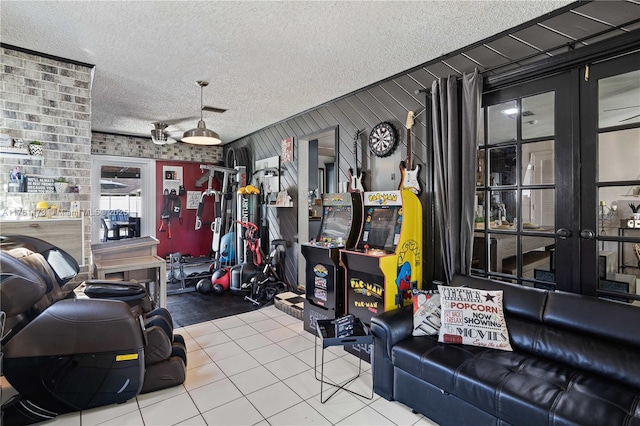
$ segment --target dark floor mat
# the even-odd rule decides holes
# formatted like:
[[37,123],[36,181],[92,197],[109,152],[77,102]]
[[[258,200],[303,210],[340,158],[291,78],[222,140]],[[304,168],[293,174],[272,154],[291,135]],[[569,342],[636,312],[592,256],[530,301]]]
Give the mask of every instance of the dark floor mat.
[[250,302],[245,300],[243,296],[237,296],[228,291],[219,294],[215,293],[205,294],[201,294],[197,292],[192,292],[170,295],[167,296],[167,308],[172,315],[175,327],[182,327],[211,320],[234,315],[259,309],[259,307],[254,305]]

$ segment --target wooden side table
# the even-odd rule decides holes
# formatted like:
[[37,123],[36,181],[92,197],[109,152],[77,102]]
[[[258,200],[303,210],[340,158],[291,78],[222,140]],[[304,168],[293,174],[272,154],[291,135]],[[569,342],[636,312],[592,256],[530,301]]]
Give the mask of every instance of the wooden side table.
[[[317,320],[315,341],[316,347],[314,354],[314,371],[316,380],[320,381],[321,385],[321,390],[320,399],[323,404],[327,401],[340,390],[344,390],[358,396],[368,399],[373,399],[373,386],[371,386],[371,395],[364,395],[346,388],[347,385],[359,378],[362,372],[361,366],[363,358],[359,357],[358,372],[355,376],[347,380],[343,384],[338,384],[324,379],[324,352],[327,347],[334,346],[352,346],[361,344],[366,345],[373,344],[373,335],[369,334],[364,328],[363,324],[358,320],[354,326],[354,331],[351,336],[339,338],[335,336],[334,320],[330,319]],[[317,349],[318,345],[318,338],[320,338],[322,349],[320,369],[320,377],[318,377]],[[323,393],[325,384],[332,386],[336,389],[325,399]]]
[[118,279],[127,281],[134,280],[145,284],[153,303],[154,307],[166,307],[166,261],[156,254],[156,247],[159,241],[152,237],[143,237],[106,242],[92,245],[93,267],[94,277],[100,280]]

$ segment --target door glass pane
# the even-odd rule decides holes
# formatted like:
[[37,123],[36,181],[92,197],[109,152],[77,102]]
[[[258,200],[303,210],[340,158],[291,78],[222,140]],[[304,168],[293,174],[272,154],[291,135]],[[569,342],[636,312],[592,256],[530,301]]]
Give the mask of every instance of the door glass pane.
[[487,252],[485,244],[485,239],[483,234],[477,231],[474,235],[474,240],[472,262],[472,268],[483,270],[485,270],[485,261],[487,258]]
[[485,137],[484,126],[485,108],[481,108],[479,112],[478,121],[479,136],[478,139],[478,146],[482,146],[485,145]]
[[599,182],[630,180],[640,180],[640,128],[602,133],[598,135],[598,178]]
[[[598,266],[599,290],[609,292],[633,294],[637,294],[636,279],[640,278],[640,243],[616,241],[598,241]],[[598,235],[605,236],[631,237],[640,238],[640,197],[631,196],[640,187],[636,186],[613,186],[599,188],[598,193],[599,202],[598,207]],[[622,296],[608,294],[603,296],[624,302],[632,302]]]
[[476,175],[476,186],[481,187],[485,185],[486,166],[485,157],[485,149],[480,149],[477,153],[477,162],[478,160]]
[[475,229],[484,229],[485,225],[485,201],[484,203],[485,195],[485,191],[477,191],[475,199]]
[[598,122],[599,128],[603,128],[626,125],[640,122],[640,70],[630,72],[599,80],[598,85]]
[[512,185],[515,185],[517,177],[516,168],[516,146],[510,146],[506,147],[489,149],[489,154],[490,186]]
[[[599,251],[598,262],[599,286],[599,290],[615,293],[603,295],[603,297],[627,303],[631,303],[634,301],[623,296],[627,294],[640,295],[640,286],[637,284],[640,277],[640,243],[622,242],[601,242],[602,246]],[[634,229],[620,228],[619,233],[620,236],[640,238],[640,229]]]
[[[545,278],[549,278],[549,272],[555,272],[555,238],[546,236],[522,236],[521,242],[522,246],[522,276],[528,278],[534,278],[538,279]],[[550,281],[547,279],[542,279],[544,281]]]
[[491,191],[491,202],[490,219],[491,217],[490,227],[494,229],[502,229],[513,230],[514,218],[517,218],[516,190],[510,190],[506,191]]
[[640,224],[636,225],[636,220],[640,220],[640,188],[640,184],[637,186],[621,186],[601,187],[598,191],[598,223],[599,235],[606,235],[611,236],[620,235],[619,228],[636,228],[640,229]]
[[516,121],[519,111],[515,100],[500,104],[494,105],[488,107],[488,121],[487,125],[488,129],[488,143],[491,144],[512,141],[516,141]]
[[140,233],[141,191],[141,172],[139,168],[116,166],[101,166],[100,193],[100,240],[104,242],[111,240],[139,237]]
[[533,96],[522,98],[522,112],[521,117],[522,139],[527,139],[547,137],[555,135],[555,92],[548,92]]
[[521,229],[525,231],[542,232],[554,232],[555,226],[555,191],[552,189],[543,189],[527,190],[523,189],[521,193],[522,197],[521,201],[522,205],[522,224]]
[[530,143],[522,145],[522,162],[521,181],[523,186],[531,185],[550,184],[555,183],[555,163],[554,140],[540,142]]

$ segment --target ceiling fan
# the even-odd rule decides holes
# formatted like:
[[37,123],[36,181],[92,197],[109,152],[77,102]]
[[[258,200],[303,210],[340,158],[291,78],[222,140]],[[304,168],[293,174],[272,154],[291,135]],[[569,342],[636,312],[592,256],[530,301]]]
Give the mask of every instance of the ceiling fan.
[[[159,145],[172,144],[177,142],[187,135],[187,133],[195,131],[193,130],[185,133],[178,131],[170,132],[166,130],[170,125],[187,120],[193,119],[194,117],[180,119],[166,120],[150,123],[155,127],[151,132],[153,143]],[[200,122],[198,123],[198,127],[205,127],[202,115],[203,111],[218,113],[223,113],[228,110],[226,109],[204,105],[202,99],[202,89],[208,85],[208,81],[196,81],[196,83],[200,88],[201,93],[200,112]]]
[[151,131],[152,140],[154,144],[159,145],[164,145],[173,144],[177,142],[180,137],[176,134],[174,134],[178,132],[170,132],[166,130],[169,124],[162,122],[155,122],[151,124],[155,127]]

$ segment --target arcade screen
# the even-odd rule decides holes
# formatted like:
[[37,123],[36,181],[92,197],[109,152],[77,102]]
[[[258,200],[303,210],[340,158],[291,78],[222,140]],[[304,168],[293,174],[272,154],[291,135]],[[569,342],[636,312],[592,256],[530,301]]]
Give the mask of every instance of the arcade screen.
[[345,244],[350,231],[352,219],[351,208],[350,206],[324,206],[322,227],[320,231],[319,241],[335,241],[342,238]]
[[396,243],[394,239],[399,213],[401,206],[388,206],[384,207],[369,207],[366,211],[367,215],[366,220],[370,223],[365,223],[364,227],[366,232],[361,241],[362,245],[368,244],[370,248],[382,249],[388,251],[394,251]]

